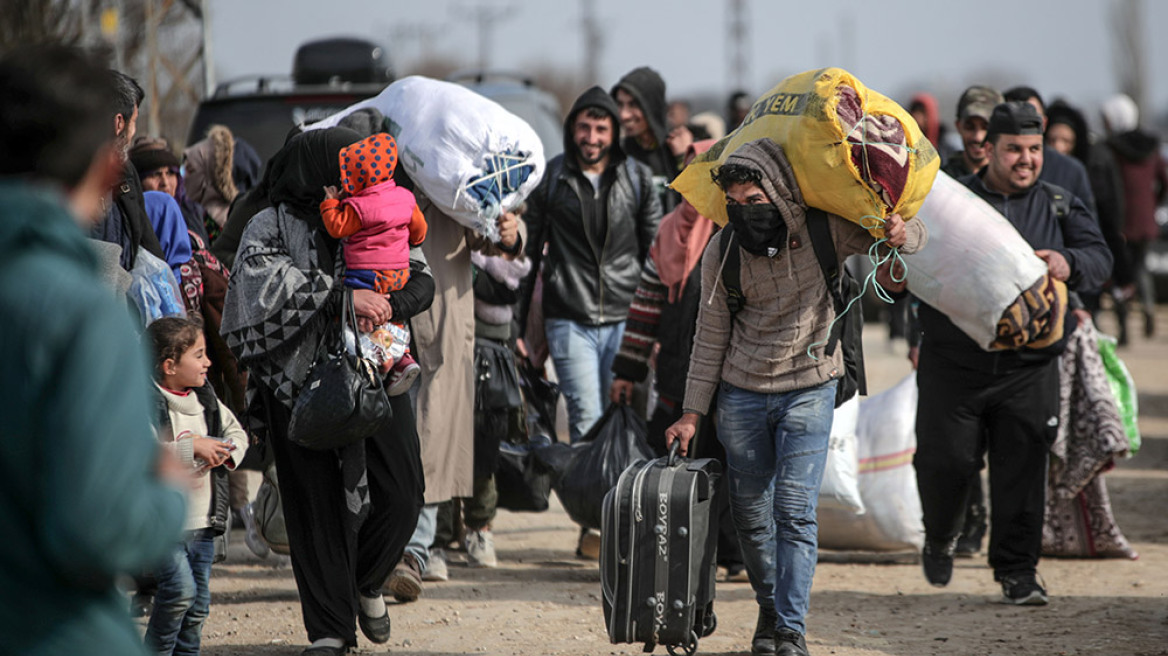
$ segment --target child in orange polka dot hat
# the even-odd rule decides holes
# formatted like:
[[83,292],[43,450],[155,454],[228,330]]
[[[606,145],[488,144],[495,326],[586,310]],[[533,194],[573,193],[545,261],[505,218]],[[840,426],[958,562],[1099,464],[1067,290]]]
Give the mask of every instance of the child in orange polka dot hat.
[[[412,193],[396,185],[393,176],[398,159],[396,140],[388,133],[378,133],[340,150],[341,190],[331,186],[325,187],[325,198],[320,207],[324,225],[331,236],[343,239],[343,251],[346,268],[344,283],[352,289],[367,289],[386,295],[401,289],[409,279],[409,249],[422,243],[428,227]],[[409,328],[403,323],[390,322],[360,336],[363,351],[389,376],[386,392],[391,396],[406,392],[421,370],[409,352]]]

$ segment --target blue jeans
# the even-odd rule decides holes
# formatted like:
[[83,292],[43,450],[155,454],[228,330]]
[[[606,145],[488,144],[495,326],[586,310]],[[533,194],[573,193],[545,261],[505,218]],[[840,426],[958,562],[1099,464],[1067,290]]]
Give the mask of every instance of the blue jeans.
[[157,582],[153,611],[149,620],[145,636],[147,648],[160,655],[198,655],[200,651],[202,625],[208,616],[211,597],[209,587],[214,550],[213,533],[209,528],[187,532],[184,540],[155,571]]
[[779,618],[778,627],[806,633],[804,625],[817,558],[817,501],[826,462],[837,382],[831,381],[820,386],[784,393],[756,393],[721,382],[717,410],[717,434],[726,451],[732,513],[748,574],[760,607],[772,602]]
[[567,319],[547,318],[546,332],[549,351],[554,363],[556,377],[567,404],[570,440],[574,443],[580,440],[600,417],[607,404],[609,390],[613,381],[612,364],[619,349],[625,326],[624,322],[595,326],[583,325]]
[[424,572],[428,566],[429,558],[429,550],[434,540],[437,528],[436,523],[438,511],[440,504],[436,503],[424,505],[418,517],[416,528],[405,548],[405,553],[413,555],[418,562],[420,569]]

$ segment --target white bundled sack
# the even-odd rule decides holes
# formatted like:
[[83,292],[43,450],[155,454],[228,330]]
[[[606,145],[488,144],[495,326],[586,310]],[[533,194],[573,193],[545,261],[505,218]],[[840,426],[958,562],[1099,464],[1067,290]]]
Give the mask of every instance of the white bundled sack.
[[955,325],[987,351],[996,336],[996,326],[1006,309],[1047,272],[1047,265],[1035,255],[1034,250],[999,212],[963,185],[940,171],[916,218],[924,222],[930,235],[927,246],[915,254],[903,256],[907,269],[907,289],[922,300],[949,317]]
[[857,395],[835,410],[830,437],[826,467],[820,489],[818,508],[822,510],[826,508],[860,515],[865,511],[858,483],[857,429],[860,399]]
[[890,389],[860,401],[857,433],[859,464],[859,487],[865,511],[863,515],[822,508],[819,515],[819,544],[821,548],[855,551],[919,551],[924,541],[922,513],[912,460],[916,448],[915,425],[918,393],[915,372]]
[[540,182],[546,164],[540,139],[530,125],[498,104],[460,85],[419,76],[410,76],[392,83],[377,96],[365,100],[305,128],[310,130],[334,127],[348,114],[366,107],[376,108],[387,119],[388,131],[397,140],[400,164],[423,193],[449,216],[496,242],[500,238],[494,221],[503,212],[516,208]]

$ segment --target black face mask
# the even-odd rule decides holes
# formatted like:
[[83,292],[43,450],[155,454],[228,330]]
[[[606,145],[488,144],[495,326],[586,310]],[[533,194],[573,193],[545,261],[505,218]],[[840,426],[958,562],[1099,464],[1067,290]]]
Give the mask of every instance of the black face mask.
[[762,204],[752,205],[732,204],[727,206],[727,212],[730,224],[734,227],[736,240],[741,247],[753,255],[773,258],[785,246],[788,229],[777,207],[772,204]]

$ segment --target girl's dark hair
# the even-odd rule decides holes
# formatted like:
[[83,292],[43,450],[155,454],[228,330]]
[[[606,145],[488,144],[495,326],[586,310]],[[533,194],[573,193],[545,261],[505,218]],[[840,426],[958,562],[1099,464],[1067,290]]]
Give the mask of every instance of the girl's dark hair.
[[161,371],[161,365],[168,359],[178,361],[185,352],[193,346],[202,332],[203,326],[201,319],[195,316],[190,318],[182,317],[166,317],[156,320],[147,326],[146,333],[150,341],[155,358],[155,372]]

